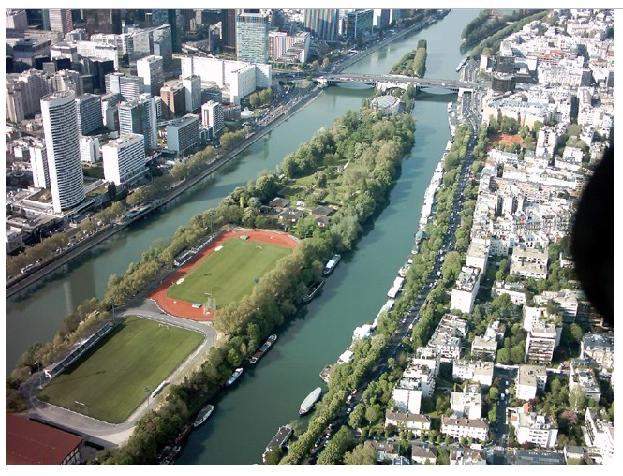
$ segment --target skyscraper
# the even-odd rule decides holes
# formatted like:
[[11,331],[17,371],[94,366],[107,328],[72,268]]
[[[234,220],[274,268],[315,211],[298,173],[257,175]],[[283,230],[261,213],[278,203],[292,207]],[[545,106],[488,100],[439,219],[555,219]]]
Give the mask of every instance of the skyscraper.
[[63,35],[73,30],[73,24],[71,10],[69,9],[49,9],[49,15],[50,27],[51,31],[57,31],[62,33]]
[[230,51],[236,51],[236,9],[222,9],[222,18],[221,22],[222,32],[222,43],[223,49]]
[[268,32],[269,26],[267,17],[258,12],[253,12],[245,10],[236,15],[236,51],[238,60],[245,61],[252,63],[268,63]]
[[41,98],[41,107],[47,154],[53,207],[55,213],[60,213],[64,210],[78,205],[85,197],[83,185],[83,176],[80,158],[80,137],[76,102],[74,93],[70,91],[60,91]]
[[349,42],[361,42],[366,36],[372,32],[373,26],[373,21],[374,13],[373,9],[357,9],[347,13],[346,34]]
[[338,9],[304,9],[304,26],[308,29],[318,38],[327,41],[335,41],[338,33]]
[[185,108],[186,112],[193,112],[200,108],[201,102],[201,81],[200,77],[196,75],[194,75],[183,78],[183,82],[185,99]]
[[78,122],[81,135],[87,135],[101,128],[102,126],[102,117],[100,96],[86,93],[76,99]]
[[126,76],[118,72],[106,74],[105,78],[106,92],[111,93],[121,94],[125,100],[130,101],[139,97],[144,91],[144,87],[143,78],[136,76]]
[[144,87],[144,92],[150,93],[153,96],[157,96],[164,82],[163,63],[163,57],[155,55],[151,55],[146,57],[142,58],[137,61],[137,75],[143,79]]
[[142,134],[144,138],[144,145],[146,149],[153,149],[157,147],[156,112],[154,98],[147,94],[142,94],[135,100],[123,102],[118,105],[119,123],[120,133],[129,133]]
[[37,142],[29,147],[30,160],[33,176],[33,182],[35,187],[46,188],[50,188],[50,179],[46,147],[43,142]]
[[95,33],[110,34],[122,34],[121,9],[82,9],[82,17],[86,24],[85,28],[88,34],[91,35]]
[[211,100],[201,105],[201,122],[204,127],[213,127],[215,134],[224,128],[224,112],[222,104],[213,100]]

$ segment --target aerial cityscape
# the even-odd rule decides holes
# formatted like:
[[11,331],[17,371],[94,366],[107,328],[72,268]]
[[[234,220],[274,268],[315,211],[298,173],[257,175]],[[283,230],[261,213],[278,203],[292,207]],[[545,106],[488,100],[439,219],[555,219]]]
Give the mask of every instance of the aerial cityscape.
[[[614,331],[611,302],[604,305],[587,286],[577,258],[582,243],[575,226],[590,185],[612,159],[614,136],[614,11],[609,9],[376,9],[369,8],[145,9],[6,8],[6,273],[6,464],[11,465],[108,464],[245,465],[601,465],[614,463]],[[597,270],[601,287],[613,287],[613,278]]]

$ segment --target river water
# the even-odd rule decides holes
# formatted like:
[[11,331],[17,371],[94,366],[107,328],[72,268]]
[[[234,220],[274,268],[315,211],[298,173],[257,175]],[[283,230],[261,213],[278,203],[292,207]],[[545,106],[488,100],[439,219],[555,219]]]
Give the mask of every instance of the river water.
[[[183,464],[259,464],[261,453],[279,426],[298,418],[298,408],[307,393],[323,383],[317,375],[326,364],[334,362],[350,343],[353,329],[361,323],[373,320],[379,308],[387,299],[385,295],[413,243],[413,234],[417,229],[424,192],[449,138],[447,103],[451,96],[417,96],[414,112],[416,119],[415,144],[408,158],[404,161],[401,176],[392,190],[390,203],[366,232],[354,251],[344,258],[319,296],[307,308],[305,316],[294,321],[281,331],[277,343],[254,368],[248,368],[235,388],[225,393],[216,403],[216,409],[210,420],[191,434],[178,463]],[[350,68],[349,72],[386,73],[401,56],[414,48],[420,38],[425,38],[428,43],[427,77],[445,79],[457,78],[455,69],[461,59],[459,48],[460,33],[465,25],[479,13],[474,10],[454,10],[440,22],[419,33],[393,43],[365,58]],[[234,174],[253,169],[251,162],[262,161],[258,169],[267,168],[310,136],[313,131],[349,110],[357,108],[370,91],[332,87],[317,100],[281,127],[274,130],[270,138],[244,158]],[[229,191],[231,185],[230,174],[219,177],[217,184]],[[209,199],[201,198],[202,203],[210,203]]]

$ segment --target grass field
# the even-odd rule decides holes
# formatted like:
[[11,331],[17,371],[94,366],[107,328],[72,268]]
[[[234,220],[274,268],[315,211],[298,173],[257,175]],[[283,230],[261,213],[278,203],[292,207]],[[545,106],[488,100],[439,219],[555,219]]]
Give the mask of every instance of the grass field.
[[72,370],[57,377],[41,392],[40,398],[53,404],[67,408],[98,419],[114,423],[124,422],[140,404],[166,377],[170,375],[203,340],[201,334],[135,317],[129,317],[125,321],[121,329],[108,338],[101,347]]
[[252,291],[257,279],[272,269],[277,261],[291,252],[289,248],[276,245],[243,240],[239,238],[233,238],[223,243],[223,248],[219,251],[214,251],[198,262],[190,272],[185,275],[182,283],[173,285],[168,289],[167,296],[173,299],[177,299],[192,303],[203,304],[208,301],[208,292],[214,299],[218,309],[232,302],[237,302]]

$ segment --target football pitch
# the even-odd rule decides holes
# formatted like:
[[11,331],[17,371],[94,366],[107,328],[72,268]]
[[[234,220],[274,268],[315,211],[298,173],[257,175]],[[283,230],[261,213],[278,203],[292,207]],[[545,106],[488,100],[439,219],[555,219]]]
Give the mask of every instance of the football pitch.
[[44,401],[73,410],[91,417],[113,423],[120,423],[126,420],[157,386],[171,374],[203,340],[203,336],[198,333],[136,317],[127,317],[120,329],[107,338],[104,343],[75,367],[53,379],[38,396]]
[[259,278],[272,269],[277,261],[291,252],[290,248],[282,246],[237,238],[231,238],[223,243],[220,250],[214,251],[199,261],[183,278],[183,282],[174,284],[168,289],[167,294],[169,298],[181,300],[195,304],[204,304],[212,299],[218,309],[234,302],[238,302],[241,298],[250,293]]

